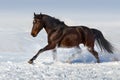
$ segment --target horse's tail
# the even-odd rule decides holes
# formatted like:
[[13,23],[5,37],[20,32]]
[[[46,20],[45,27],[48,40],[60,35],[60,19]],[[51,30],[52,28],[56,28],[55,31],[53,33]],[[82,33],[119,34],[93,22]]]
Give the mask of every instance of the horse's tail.
[[98,44],[101,49],[102,50],[107,51],[109,53],[113,53],[113,49],[114,49],[110,42],[105,39],[101,31],[100,31],[96,29],[91,29],[93,33],[95,36],[95,40],[96,40]]

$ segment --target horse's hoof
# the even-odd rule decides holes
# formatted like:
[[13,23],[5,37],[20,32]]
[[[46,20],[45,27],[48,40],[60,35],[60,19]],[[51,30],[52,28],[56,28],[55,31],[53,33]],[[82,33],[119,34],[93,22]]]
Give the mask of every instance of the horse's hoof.
[[28,61],[29,64],[33,64],[33,61],[29,60],[31,61]]

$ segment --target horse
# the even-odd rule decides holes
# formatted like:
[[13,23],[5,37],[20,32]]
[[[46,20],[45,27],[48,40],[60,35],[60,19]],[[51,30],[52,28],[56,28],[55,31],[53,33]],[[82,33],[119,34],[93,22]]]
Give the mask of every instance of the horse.
[[[106,40],[101,31],[98,30],[93,28],[89,28],[86,26],[70,26],[66,25],[63,21],[61,21],[58,19],[54,17],[50,16],[46,14],[41,14],[43,13],[38,14],[34,13],[33,27],[32,28],[31,35],[34,37],[36,37],[39,32],[44,28],[47,34],[48,38],[48,44],[43,48],[38,51],[36,55],[31,58],[28,62],[30,64],[32,64],[35,59],[37,58],[39,54],[45,51],[49,50],[53,50],[53,52],[56,52],[56,47],[70,48],[75,47],[80,49],[80,46],[78,45],[82,44],[87,47],[87,50],[96,58],[97,62],[97,63],[101,63],[100,62],[99,56],[97,50],[96,52],[94,48],[95,42],[95,41],[97,42],[101,50],[101,51],[105,51],[109,53],[113,53],[113,47],[109,41],[107,40]],[[52,57],[55,58],[55,56]]]

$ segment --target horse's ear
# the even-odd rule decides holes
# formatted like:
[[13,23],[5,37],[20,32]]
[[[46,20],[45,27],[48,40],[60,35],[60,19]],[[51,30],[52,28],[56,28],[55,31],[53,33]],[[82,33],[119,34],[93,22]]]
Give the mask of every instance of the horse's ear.
[[41,11],[40,14],[41,15],[42,15]]
[[34,16],[36,16],[35,12],[34,11]]
[[43,16],[41,12],[40,15],[41,20]]

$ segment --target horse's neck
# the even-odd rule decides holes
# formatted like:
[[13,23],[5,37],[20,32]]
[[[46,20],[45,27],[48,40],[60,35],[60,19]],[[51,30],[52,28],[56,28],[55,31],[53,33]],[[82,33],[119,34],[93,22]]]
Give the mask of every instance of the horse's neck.
[[55,26],[48,27],[44,27],[44,28],[48,35],[52,33],[53,32],[60,30],[62,30],[67,26],[62,25],[64,26],[57,25],[59,26],[53,27]]
[[50,28],[46,27],[44,28],[48,35],[49,33],[50,35],[50,33],[52,30]]

